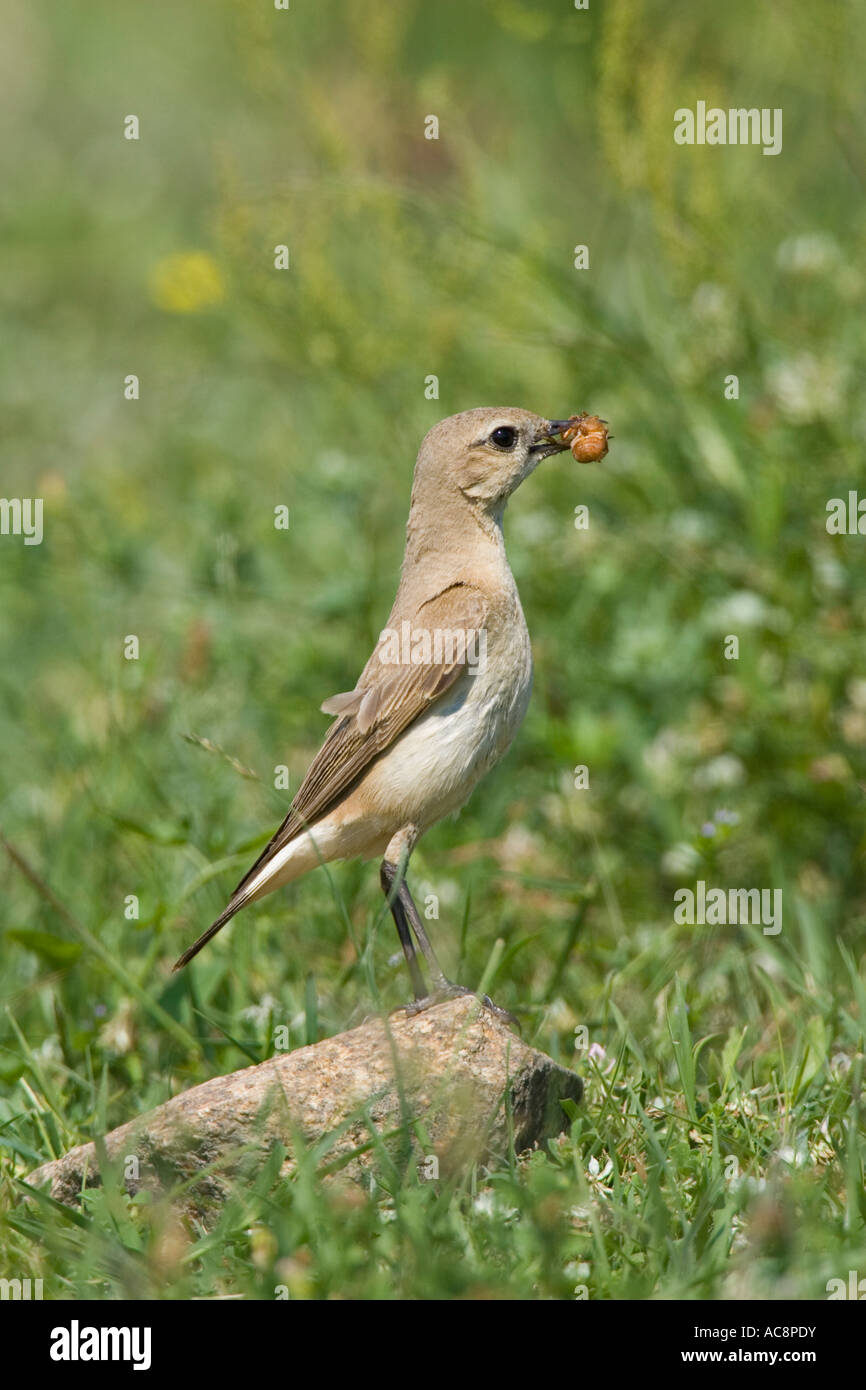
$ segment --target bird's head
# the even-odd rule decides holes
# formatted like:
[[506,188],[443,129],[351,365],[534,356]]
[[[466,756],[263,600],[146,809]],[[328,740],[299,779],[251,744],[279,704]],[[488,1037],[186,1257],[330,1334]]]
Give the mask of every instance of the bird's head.
[[422,443],[416,468],[416,485],[460,493],[473,508],[495,514],[499,513],[510,495],[544,458],[569,448],[569,444],[558,437],[568,424],[567,420],[549,420],[517,407],[473,409],[445,419],[431,429]]

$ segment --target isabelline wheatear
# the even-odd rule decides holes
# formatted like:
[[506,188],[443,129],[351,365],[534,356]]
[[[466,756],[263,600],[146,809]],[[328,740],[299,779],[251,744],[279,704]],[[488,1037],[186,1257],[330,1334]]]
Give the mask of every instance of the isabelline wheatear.
[[[394,919],[414,989],[416,1006],[464,990],[446,980],[406,882],[406,865],[418,838],[439,819],[461,808],[481,777],[503,756],[524,716],[531,693],[532,663],[529,635],[503,543],[503,513],[510,495],[544,458],[568,448],[582,417],[551,421],[517,408],[480,408],[442,420],[424,438],[416,463],[400,584],[388,622],[354,689],[331,697],[320,708],[335,718],[280,828],[233,893],[224,911],[173,967],[179,970],[242,908],[329,860],[382,857],[380,881]],[[430,968],[432,992],[427,988],[415,944]]]

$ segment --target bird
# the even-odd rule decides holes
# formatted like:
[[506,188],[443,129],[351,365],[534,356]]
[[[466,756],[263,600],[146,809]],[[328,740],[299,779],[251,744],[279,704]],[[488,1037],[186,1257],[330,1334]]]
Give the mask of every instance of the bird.
[[[178,959],[173,968],[180,971],[242,909],[321,864],[336,860],[381,858],[380,883],[397,930],[415,997],[406,1009],[415,1013],[435,1002],[472,991],[447,979],[406,882],[407,866],[420,837],[434,824],[462,807],[482,777],[504,756],[521,724],[530,699],[533,671],[529,633],[504,545],[503,514],[512,494],[543,460],[570,447],[578,417],[554,421],[519,408],[482,408],[464,411],[438,422],[422,440],[414,471],[404,554],[397,592],[386,626],[353,689],[329,697],[320,708],[334,719],[281,825],[237,886],[219,916]],[[513,1023],[513,1016],[483,995],[482,1004]]]

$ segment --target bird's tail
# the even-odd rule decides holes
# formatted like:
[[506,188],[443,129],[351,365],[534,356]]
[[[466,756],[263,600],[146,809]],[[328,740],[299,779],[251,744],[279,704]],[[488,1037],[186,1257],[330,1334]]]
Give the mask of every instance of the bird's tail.
[[249,900],[245,895],[235,894],[228,905],[207,930],[178,958],[173,967],[173,972],[180,970],[190,962],[199,952],[234,916]]
[[173,972],[182,969],[240,910],[284,883],[289,882],[325,860],[309,836],[291,836],[283,843],[279,838],[285,826],[286,821],[263,851],[255,863],[238,883],[226,907],[207,930],[181,955],[173,967]]

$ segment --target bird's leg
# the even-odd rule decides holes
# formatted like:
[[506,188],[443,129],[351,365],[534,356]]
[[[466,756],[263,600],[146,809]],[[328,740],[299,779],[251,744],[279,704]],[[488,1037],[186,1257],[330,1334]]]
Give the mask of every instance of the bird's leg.
[[[397,899],[403,903],[406,916],[429,968],[433,985],[430,998],[419,1000],[416,994],[416,1001],[407,1007],[407,1013],[415,1014],[435,1003],[451,998],[477,994],[471,988],[457,984],[448,979],[442,970],[417,909],[405,878],[402,878]],[[519,1022],[514,1015],[494,1003],[487,995],[479,996],[483,1006],[504,1022],[520,1027]]]
[[387,845],[380,873],[380,881],[397,928],[412,982],[416,1001],[427,998],[428,992],[412,938],[412,928],[436,980],[443,974],[434,956],[428,955],[429,944],[422,926],[420,937],[414,924],[419,921],[417,911],[406,886],[405,877],[408,860],[420,834],[415,824],[407,823],[398,830]]
[[[425,999],[429,993],[418,961],[412,936],[401,897],[393,892],[394,883],[400,872],[398,866],[384,859],[380,871],[380,882],[395,923],[411,979],[416,1001]],[[406,881],[401,879],[401,889]]]
[[[406,879],[408,861],[419,835],[417,827],[408,823],[394,835],[386,849],[380,877],[390,907],[395,920],[414,985],[416,979],[407,949],[404,932],[408,934],[410,926],[431,973],[435,992],[439,992],[450,985],[439,963],[410,892]],[[393,885],[398,880],[396,891]]]
[[446,977],[437,958],[407,883],[405,876],[401,876],[397,898],[402,905],[406,917],[428,966],[433,984],[434,992],[457,988]]
[[[420,1013],[445,999],[455,999],[465,994],[475,994],[466,984],[454,984],[443,971],[421,918],[405,878],[398,868],[386,860],[382,865],[382,884],[400,935],[400,940],[416,995],[413,1004],[406,1004],[406,1013]],[[520,1027],[517,1018],[506,1009],[500,1009],[487,994],[481,994],[482,1005],[505,1023],[515,1023]],[[432,983],[430,994],[424,990],[424,981],[411,939],[410,926],[414,934],[429,969]],[[395,897],[391,897],[393,881],[400,873],[400,879]],[[418,978],[421,984],[421,992],[418,992]]]
[[[397,927],[415,993],[415,1001],[405,1007],[408,1014],[416,1014],[445,999],[476,994],[473,990],[450,981],[443,972],[408,886],[405,875],[409,856],[418,836],[415,826],[407,826],[395,835],[386,850],[380,873],[380,880]],[[496,1005],[487,995],[480,997],[482,1004],[504,1022],[520,1026],[514,1015]],[[412,940],[412,932],[429,969],[434,989],[427,992]]]

